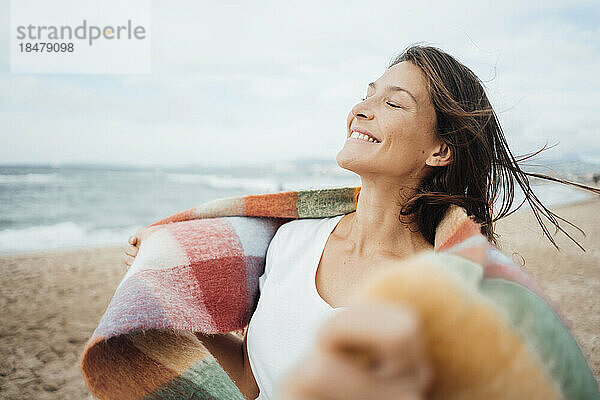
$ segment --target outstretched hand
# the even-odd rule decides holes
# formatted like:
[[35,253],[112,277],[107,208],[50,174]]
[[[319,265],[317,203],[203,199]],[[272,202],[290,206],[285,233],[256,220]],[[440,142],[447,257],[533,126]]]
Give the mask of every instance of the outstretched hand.
[[280,388],[278,400],[297,400],[302,399],[321,400],[356,400],[363,399],[382,400],[386,399],[409,400],[417,400],[424,399],[432,380],[432,371],[426,357],[418,319],[410,309],[390,304],[373,303],[353,306],[337,313],[324,324],[320,331],[316,348],[289,375]]

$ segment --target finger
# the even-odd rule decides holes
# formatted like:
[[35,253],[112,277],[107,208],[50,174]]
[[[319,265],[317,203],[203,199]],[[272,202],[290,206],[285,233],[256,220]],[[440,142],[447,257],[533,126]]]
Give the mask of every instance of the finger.
[[129,244],[134,245],[137,243],[137,232],[136,235],[131,235],[128,240]]
[[[326,394],[325,398],[346,399],[356,399],[385,400],[391,399],[402,400],[413,400],[422,399],[421,394],[425,391],[417,377],[411,374],[396,375],[387,379],[383,379],[375,373],[372,369],[361,367],[352,362],[338,356],[331,355],[332,359],[330,365],[326,368],[337,372],[332,376],[326,376],[327,372],[322,371],[321,376],[321,380],[320,393]],[[329,384],[332,379],[335,383],[335,388]]]
[[399,376],[408,377],[413,380],[416,386],[424,390],[429,386],[432,380],[433,371],[425,350],[424,340],[419,336],[414,336],[411,340],[411,344],[404,346],[402,351],[392,351],[387,355],[382,357],[382,361],[375,370],[374,374],[384,379],[392,379]]
[[359,307],[355,306],[347,309],[331,318],[322,326],[319,338],[319,344],[324,351],[339,355],[365,368],[372,370],[374,374],[382,378],[391,378],[403,375],[413,375],[419,377],[418,381],[426,383],[428,363],[426,356],[417,318],[410,309],[388,304],[364,304]]
[[135,246],[131,245],[125,249],[125,254],[135,257],[137,254],[139,250],[139,248]]
[[134,258],[130,256],[126,255],[125,255],[123,259],[123,262],[129,267],[131,266],[134,260]]

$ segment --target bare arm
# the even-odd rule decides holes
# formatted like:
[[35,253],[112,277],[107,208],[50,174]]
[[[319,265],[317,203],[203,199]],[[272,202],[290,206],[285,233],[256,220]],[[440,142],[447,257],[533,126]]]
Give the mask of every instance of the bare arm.
[[259,389],[255,379],[254,374],[250,365],[248,356],[247,343],[247,331],[243,338],[244,360],[245,384],[245,393],[243,390],[242,392],[247,398],[252,400],[256,399],[259,395]]
[[195,333],[198,338],[211,353],[226,372],[247,400],[254,400],[259,395],[259,390],[253,375],[248,359],[246,333],[242,339],[232,333],[220,335],[207,335],[200,333]]

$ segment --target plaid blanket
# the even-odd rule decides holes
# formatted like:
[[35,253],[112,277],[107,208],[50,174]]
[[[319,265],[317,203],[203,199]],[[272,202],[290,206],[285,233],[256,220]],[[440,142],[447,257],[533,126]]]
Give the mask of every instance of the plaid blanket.
[[[119,285],[98,326],[87,343],[80,360],[82,373],[91,392],[100,399],[244,399],[235,384],[194,333],[221,334],[242,329],[248,324],[258,300],[258,278],[263,272],[267,247],[279,226],[294,219],[330,217],[354,212],[361,187],[326,188],[220,198],[176,214],[151,225],[165,225],[142,242],[136,259]],[[567,328],[569,323],[529,276],[486,240],[477,224],[459,207],[451,206],[436,231],[434,250],[421,253],[397,265],[390,265],[366,284],[358,297],[367,301],[375,299],[409,304],[420,312],[435,375],[431,398],[458,399],[583,399],[600,398],[596,381],[577,343]]]

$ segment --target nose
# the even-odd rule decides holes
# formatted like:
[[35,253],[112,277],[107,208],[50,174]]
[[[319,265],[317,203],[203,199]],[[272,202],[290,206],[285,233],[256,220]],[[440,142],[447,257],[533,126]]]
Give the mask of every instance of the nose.
[[362,101],[358,103],[352,108],[352,114],[353,114],[355,118],[360,118],[369,120],[373,118],[373,114],[366,105],[365,102],[366,101]]

